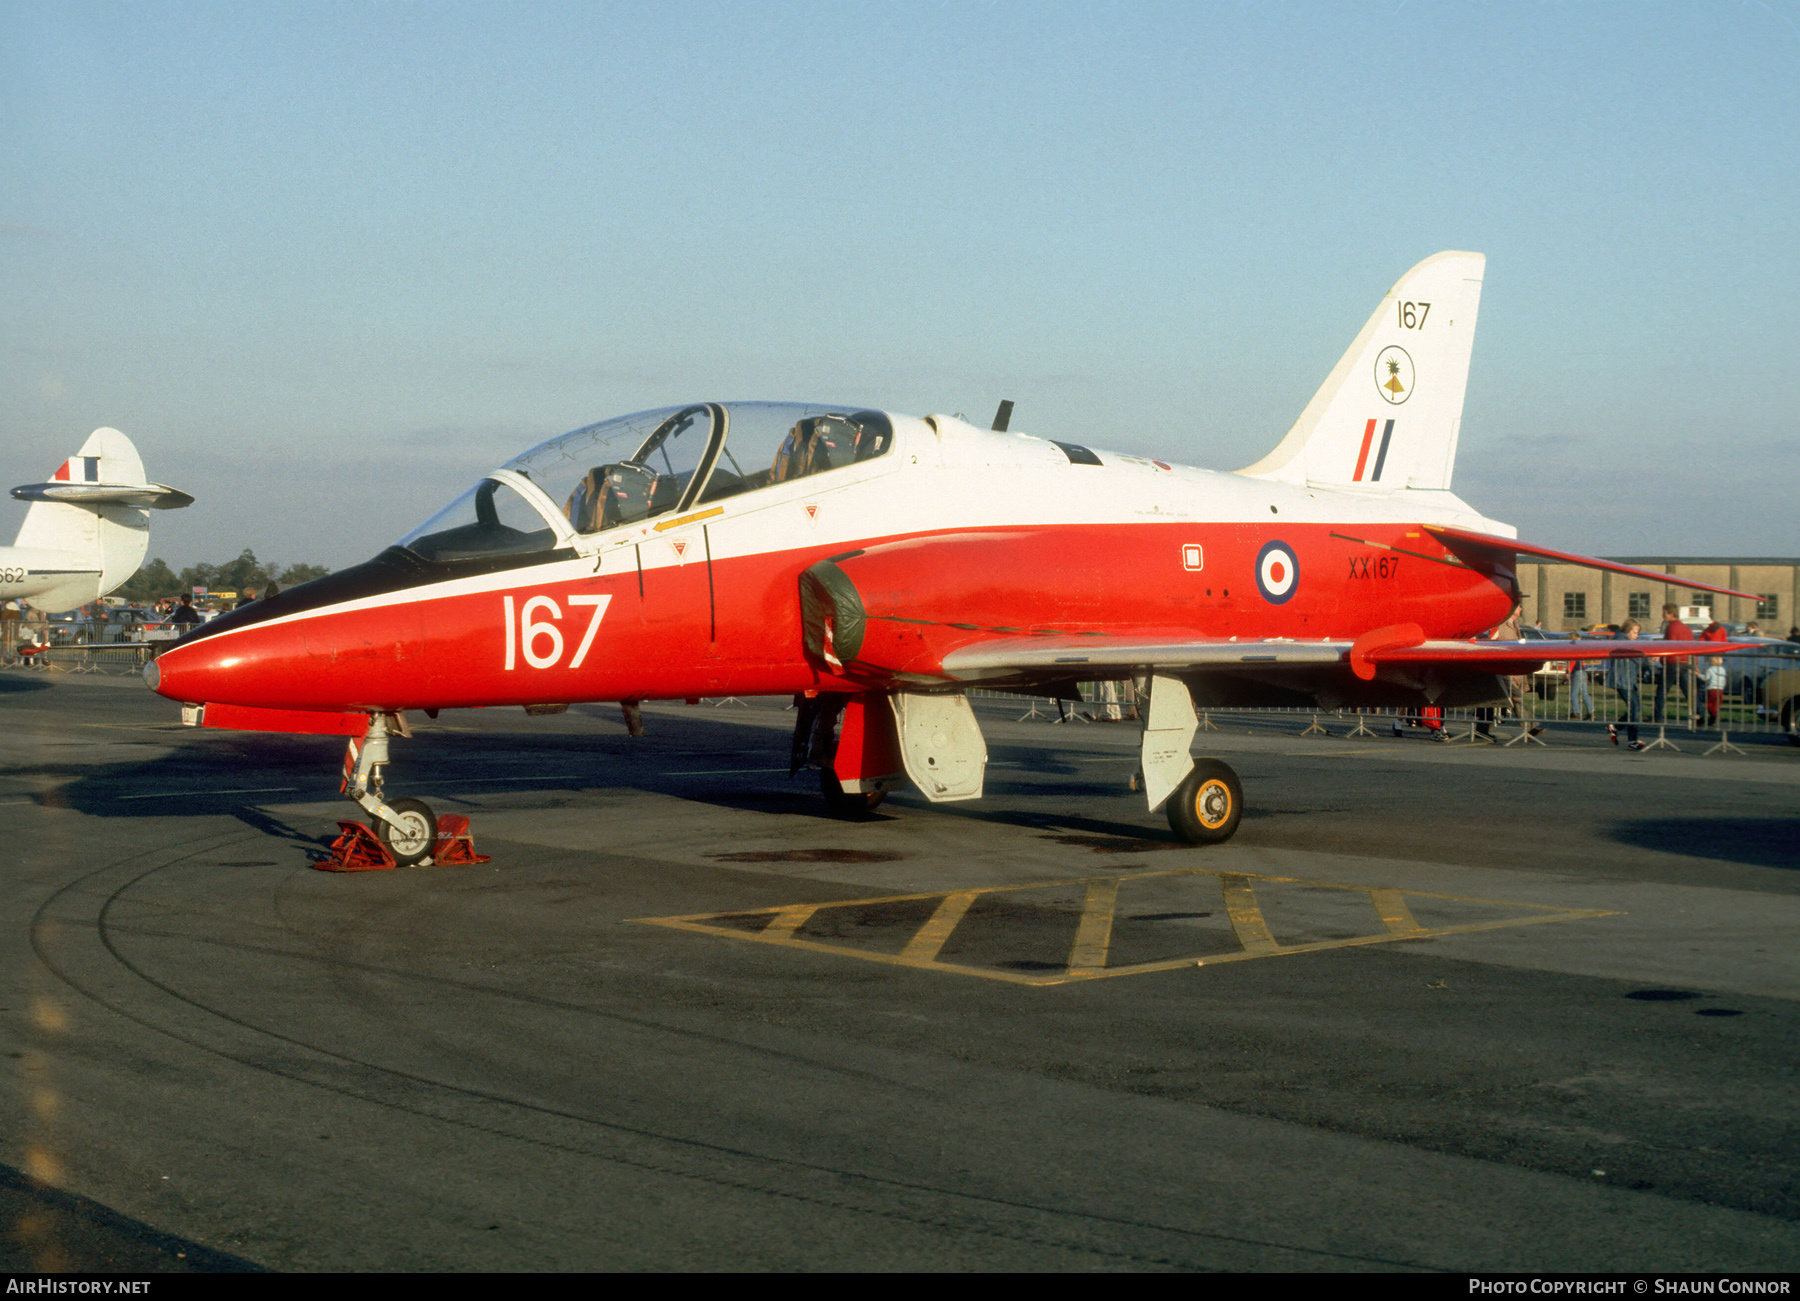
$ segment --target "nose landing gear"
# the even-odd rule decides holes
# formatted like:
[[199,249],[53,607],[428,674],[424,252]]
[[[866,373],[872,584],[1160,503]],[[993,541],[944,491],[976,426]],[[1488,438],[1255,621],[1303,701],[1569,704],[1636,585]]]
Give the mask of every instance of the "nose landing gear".
[[388,743],[392,731],[404,737],[411,734],[400,714],[373,713],[367,733],[362,738],[351,738],[346,750],[342,791],[371,816],[378,837],[400,867],[417,864],[430,855],[438,837],[438,822],[429,806],[415,798],[384,799],[383,774],[389,760]]

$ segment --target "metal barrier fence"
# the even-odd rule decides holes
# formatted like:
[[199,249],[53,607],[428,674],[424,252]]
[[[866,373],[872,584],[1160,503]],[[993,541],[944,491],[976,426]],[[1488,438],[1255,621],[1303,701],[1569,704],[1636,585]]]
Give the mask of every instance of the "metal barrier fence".
[[115,674],[138,673],[160,645],[174,638],[177,632],[159,625],[146,626],[141,620],[113,618],[73,619],[62,616],[46,617],[32,612],[19,621],[7,620],[0,653],[0,668],[43,668],[61,672]]
[[2,666],[9,669],[38,670],[57,672],[126,675],[139,674],[156,649],[156,644],[130,643],[96,644],[78,642],[39,648],[24,656],[15,653],[5,658]]
[[[1688,661],[1617,661],[1609,677],[1607,661],[1573,665],[1553,660],[1535,675],[1506,678],[1508,696],[1491,707],[1430,710],[1413,707],[1354,710],[1236,707],[1201,709],[1203,730],[1215,716],[1286,717],[1306,721],[1305,730],[1362,736],[1433,731],[1451,740],[1532,745],[1543,728],[1615,729],[1622,744],[1630,742],[1634,728],[1644,748],[1677,747],[1675,741],[1703,742],[1707,753],[1731,751],[1730,736],[1783,734],[1800,746],[1800,645],[1786,645],[1763,654],[1699,655]],[[1020,703],[1022,720],[1037,717],[1056,722],[1136,718],[1134,687],[1127,681],[1079,684],[1082,703],[1039,700],[1006,692],[971,690],[971,697]]]
[[[1671,735],[1710,740],[1727,748],[1729,735],[1786,734],[1800,743],[1800,645],[1773,643],[1766,652],[1736,652],[1721,656],[1698,655],[1682,660],[1552,661],[1536,674],[1505,679],[1510,695],[1502,710],[1529,736],[1532,727],[1550,724],[1614,728],[1623,739],[1634,730],[1648,747],[1672,744]],[[1449,711],[1456,721],[1483,722],[1495,716],[1479,711]]]

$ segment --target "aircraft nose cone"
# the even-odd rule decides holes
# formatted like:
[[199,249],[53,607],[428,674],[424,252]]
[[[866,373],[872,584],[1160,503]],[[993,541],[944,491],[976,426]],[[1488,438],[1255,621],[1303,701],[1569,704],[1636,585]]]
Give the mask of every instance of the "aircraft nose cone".
[[270,625],[291,609],[278,598],[245,604],[188,629],[176,642],[163,644],[157,657],[146,664],[143,672],[146,683],[164,697],[190,704],[234,699],[245,694],[263,694],[304,663],[304,653],[293,635]]

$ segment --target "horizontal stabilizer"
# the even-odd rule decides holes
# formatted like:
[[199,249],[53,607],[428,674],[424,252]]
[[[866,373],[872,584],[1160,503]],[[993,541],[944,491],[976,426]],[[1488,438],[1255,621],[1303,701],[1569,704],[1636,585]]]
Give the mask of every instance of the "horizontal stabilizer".
[[1756,601],[1761,599],[1757,594],[1744,592],[1690,578],[1523,543],[1518,541],[1446,526],[1423,524],[1422,528],[1448,545],[1459,543],[1496,554],[1531,556],[1624,575],[1698,591],[1706,591]]
[[158,509],[178,509],[192,504],[194,497],[165,485],[152,483],[124,484],[67,482],[54,481],[19,486],[11,489],[11,496],[19,500],[57,502],[80,506],[121,505]]
[[1600,638],[1577,641],[1522,640],[1518,641],[1428,641],[1412,647],[1395,647],[1371,652],[1367,658],[1376,663],[1438,664],[1459,667],[1481,666],[1484,671],[1518,674],[1530,671],[1528,666],[1553,661],[1582,660],[1682,658],[1697,655],[1713,655],[1753,647],[1756,643],[1728,643],[1695,640],[1677,641]]

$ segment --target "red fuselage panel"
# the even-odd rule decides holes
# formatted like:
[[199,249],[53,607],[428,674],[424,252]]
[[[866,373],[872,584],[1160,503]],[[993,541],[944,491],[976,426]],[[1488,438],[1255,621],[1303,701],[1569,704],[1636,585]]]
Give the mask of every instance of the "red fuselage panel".
[[[1497,625],[1512,607],[1510,574],[1472,570],[1411,526],[1359,524],[1353,541],[1326,524],[1158,523],[978,529],[714,558],[693,547],[685,563],[594,574],[591,560],[521,567],[480,580],[435,583],[243,625],[175,646],[158,658],[161,694],[180,700],[319,711],[402,709],[867,689],[886,674],[933,675],[947,652],[985,638],[1044,632],[1237,638],[1349,639],[1386,624],[1417,623],[1429,638],[1466,638]],[[799,575],[830,555],[854,585],[868,616],[862,651],[843,671],[804,654]]]

